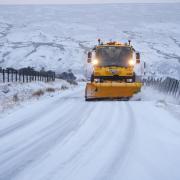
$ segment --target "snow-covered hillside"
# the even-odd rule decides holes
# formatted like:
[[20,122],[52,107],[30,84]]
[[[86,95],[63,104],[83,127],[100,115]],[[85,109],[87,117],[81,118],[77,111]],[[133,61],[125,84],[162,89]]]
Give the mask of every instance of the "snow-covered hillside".
[[18,68],[28,66],[32,66],[38,69],[43,67],[60,72],[70,69],[77,75],[82,75],[83,73],[85,58],[85,53],[90,47],[94,45],[99,37],[105,40],[115,40],[126,41],[130,38],[137,49],[142,53],[142,60],[147,62],[147,71],[152,74],[164,74],[180,78],[180,4],[114,4],[112,5],[85,5],[41,6],[0,6],[0,66],[5,67],[13,67]]

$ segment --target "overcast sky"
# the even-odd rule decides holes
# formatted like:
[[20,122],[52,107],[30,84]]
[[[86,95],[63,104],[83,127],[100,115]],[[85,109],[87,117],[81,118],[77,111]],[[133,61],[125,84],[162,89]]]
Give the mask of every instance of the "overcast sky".
[[0,4],[82,4],[99,3],[119,3],[136,2],[140,2],[144,3],[151,2],[155,3],[160,2],[166,2],[164,3],[173,2],[180,2],[180,0],[0,0]]

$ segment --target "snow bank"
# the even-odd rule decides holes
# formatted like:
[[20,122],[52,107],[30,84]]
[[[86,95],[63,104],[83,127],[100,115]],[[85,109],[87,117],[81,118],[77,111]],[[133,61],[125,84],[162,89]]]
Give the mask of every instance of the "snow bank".
[[147,87],[144,86],[141,91],[140,95],[142,100],[145,101],[156,101],[165,102],[177,104],[180,103],[180,101],[172,96],[166,94],[154,89],[155,88]]
[[[17,104],[18,104],[23,101],[34,98],[38,98],[42,95],[44,94],[46,96],[51,96],[53,92],[60,91],[62,91],[72,86],[70,84],[63,80],[57,80],[54,82],[47,82],[49,83],[41,82],[22,83],[10,83],[0,84],[0,111],[2,111],[8,108],[10,108]],[[41,93],[38,92],[43,92]]]
[[141,93],[137,94],[134,98],[141,98],[142,101],[152,101],[155,105],[156,106],[167,110],[177,118],[180,119],[180,97],[179,99],[169,95],[162,93],[161,92],[150,87],[143,87]]

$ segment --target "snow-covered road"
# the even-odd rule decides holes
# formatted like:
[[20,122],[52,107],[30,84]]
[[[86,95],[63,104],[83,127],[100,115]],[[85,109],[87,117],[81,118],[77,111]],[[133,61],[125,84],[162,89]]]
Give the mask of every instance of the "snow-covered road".
[[133,101],[129,102],[113,101],[84,102],[84,86],[80,86],[72,91],[67,91],[60,95],[33,103],[23,107],[5,116],[1,117],[0,122],[0,180],[92,180],[162,180],[180,180],[180,121],[174,116],[163,108],[150,101]]

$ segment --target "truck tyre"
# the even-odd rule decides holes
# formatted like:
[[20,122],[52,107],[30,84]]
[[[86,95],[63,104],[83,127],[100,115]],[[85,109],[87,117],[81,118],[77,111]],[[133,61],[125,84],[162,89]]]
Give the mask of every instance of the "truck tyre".
[[94,75],[92,73],[91,78],[91,82],[94,82]]
[[132,79],[132,82],[135,82],[136,80],[136,76],[134,72]]

